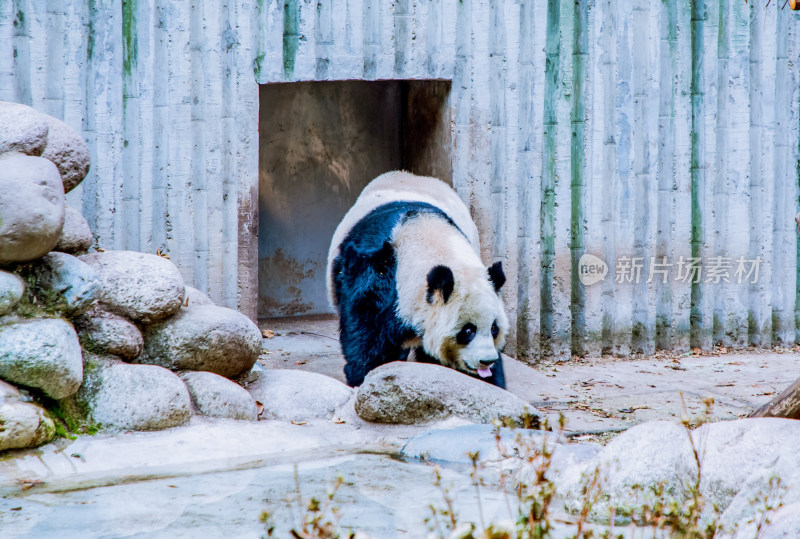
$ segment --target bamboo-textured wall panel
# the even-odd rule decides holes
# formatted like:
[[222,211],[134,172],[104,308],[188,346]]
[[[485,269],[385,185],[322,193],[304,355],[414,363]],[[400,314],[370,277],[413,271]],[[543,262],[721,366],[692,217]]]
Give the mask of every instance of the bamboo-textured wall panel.
[[[304,80],[451,79],[453,184],[469,206],[482,234],[484,261],[502,259],[509,279],[503,294],[515,325],[507,351],[529,358],[700,347],[786,344],[796,341],[798,302],[798,249],[793,216],[798,211],[800,147],[800,14],[765,1],[475,0],[221,0],[192,3],[161,0],[0,0],[0,99],[23,102],[63,119],[86,136],[94,159],[89,178],[67,199],[85,214],[102,247],[168,252],[189,281],[219,302],[253,315],[256,301],[258,124],[258,84]],[[582,284],[578,262],[588,253],[606,261],[609,273],[602,282]],[[737,282],[737,260],[760,260],[758,280]],[[692,256],[703,262],[700,283],[684,278]],[[714,277],[727,268],[728,281]]]

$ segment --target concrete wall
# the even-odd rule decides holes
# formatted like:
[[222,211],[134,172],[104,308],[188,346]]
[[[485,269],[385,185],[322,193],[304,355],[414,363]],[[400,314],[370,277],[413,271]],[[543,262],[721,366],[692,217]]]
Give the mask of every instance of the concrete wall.
[[84,213],[101,247],[154,253],[160,249],[176,262],[188,283],[208,292],[220,305],[239,306],[249,314],[255,313],[258,125],[258,88],[254,78],[252,44],[258,29],[251,27],[254,5],[234,2],[195,2],[96,0],[0,0],[0,99],[22,102],[64,120],[88,139],[93,164],[86,180],[68,196],[68,203]]
[[[453,184],[470,207],[482,234],[484,261],[503,259],[509,279],[503,294],[515,325],[508,350],[523,357],[609,352],[615,353],[695,346],[793,343],[796,337],[798,249],[792,216],[798,211],[798,166],[800,145],[800,13],[780,9],[782,2],[712,0],[652,2],[599,1],[357,0],[234,0],[197,3],[106,0],[68,1],[0,0],[0,98],[29,103],[80,128],[90,142],[94,159],[91,176],[69,200],[84,210],[102,246],[150,251],[165,247],[190,281],[219,301],[255,315],[257,282],[258,84],[302,80],[451,79],[448,116],[451,120]],[[642,275],[649,276],[651,256],[670,264],[667,281],[616,282],[610,278],[627,258],[643,259]],[[729,282],[687,282],[675,278],[682,258],[701,258],[705,272],[730,258]],[[586,287],[579,279],[578,260],[589,252],[610,264],[607,280]],[[737,258],[762,260],[757,283],[737,283],[734,274]]]

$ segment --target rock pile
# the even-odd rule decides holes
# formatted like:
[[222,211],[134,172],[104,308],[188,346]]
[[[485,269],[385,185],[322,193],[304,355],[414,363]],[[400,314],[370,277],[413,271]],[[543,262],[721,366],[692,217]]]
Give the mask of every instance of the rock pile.
[[57,430],[52,415],[59,415],[72,430],[120,429],[153,430],[184,424],[192,414],[254,420],[257,416],[255,398],[231,379],[250,371],[261,350],[261,335],[254,323],[236,311],[218,306],[199,291],[186,286],[177,267],[167,259],[156,255],[122,251],[89,251],[94,241],[90,227],[79,212],[65,205],[65,193],[76,187],[89,173],[89,150],[81,136],[64,123],[20,104],[0,102],[0,450],[37,446],[50,440]]

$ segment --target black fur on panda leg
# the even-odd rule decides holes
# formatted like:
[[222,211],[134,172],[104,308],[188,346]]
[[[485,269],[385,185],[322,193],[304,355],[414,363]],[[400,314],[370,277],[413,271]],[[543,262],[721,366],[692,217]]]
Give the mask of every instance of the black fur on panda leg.
[[[492,376],[486,378],[482,378],[477,375],[467,373],[463,373],[496,386],[502,389],[506,389],[505,379],[502,358],[503,357],[498,353],[498,360],[491,366]],[[414,349],[414,357],[416,362],[435,364],[441,364],[440,362],[426,353],[422,347],[418,347]]]
[[364,243],[358,244],[349,244],[344,247],[342,255],[335,260],[333,265],[335,290],[340,315],[340,341],[346,364],[344,369],[347,382],[352,388],[361,385],[367,373],[381,365],[393,361],[406,360],[408,353],[401,344],[414,337],[414,331],[405,326],[396,315],[397,296],[395,278],[396,264],[393,247],[387,242],[369,245]]

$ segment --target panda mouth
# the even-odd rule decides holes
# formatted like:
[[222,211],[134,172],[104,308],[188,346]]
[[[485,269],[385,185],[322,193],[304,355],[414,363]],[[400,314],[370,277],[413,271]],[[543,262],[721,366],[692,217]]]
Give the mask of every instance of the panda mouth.
[[490,367],[483,367],[478,369],[477,370],[478,375],[482,378],[486,378],[490,377],[493,374]]
[[491,368],[491,366],[485,367],[479,367],[478,369],[474,369],[468,366],[467,367],[468,371],[472,374],[477,374],[481,378],[487,378],[493,375]]

